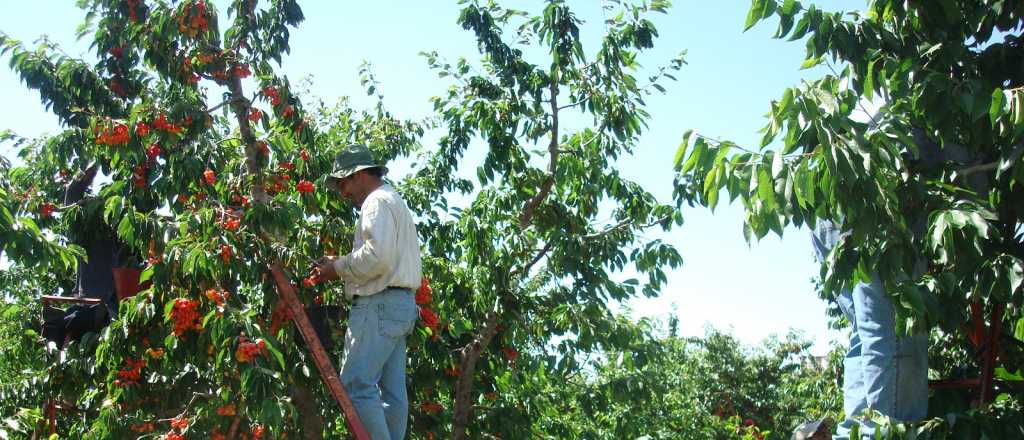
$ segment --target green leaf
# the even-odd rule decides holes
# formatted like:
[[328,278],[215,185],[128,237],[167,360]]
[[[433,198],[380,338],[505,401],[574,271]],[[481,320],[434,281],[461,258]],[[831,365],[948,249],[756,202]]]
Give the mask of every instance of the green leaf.
[[947,217],[945,212],[940,212],[934,219],[931,226],[930,241],[931,249],[934,250],[941,246],[942,238],[945,233],[947,226]]
[[139,282],[144,283],[152,278],[154,271],[154,266],[150,265],[141,271]]
[[954,0],[939,0],[940,6],[941,6],[946,17],[947,22],[952,25],[956,25],[960,23],[963,19],[961,15],[960,11],[956,4]]
[[758,196],[762,201],[767,209],[773,209],[778,206],[775,198],[775,194],[772,180],[766,169],[762,168],[759,171],[757,179],[757,186]]
[[9,321],[15,318],[20,311],[21,311],[21,307],[16,304],[12,304],[4,308],[2,316],[5,321]]
[[922,296],[921,291],[915,286],[911,285],[900,289],[899,294],[900,299],[903,306],[913,310],[920,314],[925,314],[927,311]]
[[1000,161],[999,166],[999,172],[1005,172],[1015,165],[1022,155],[1024,155],[1024,143],[1016,147],[1008,154],[1004,154]]
[[201,324],[203,328],[208,328],[209,326],[208,325],[211,319],[215,318],[217,314],[217,310],[212,310],[209,312],[204,316]]
[[9,225],[13,225],[15,221],[14,217],[8,209],[4,206],[0,206],[0,225],[5,227],[9,227]]
[[265,345],[270,352],[273,356],[282,370],[286,368],[283,355],[277,348],[272,345],[269,341],[265,341]]
[[135,241],[135,229],[130,217],[131,216],[124,216],[121,220],[118,227],[118,235],[124,240],[129,243]]
[[810,94],[817,102],[818,106],[828,114],[835,114],[839,109],[839,105],[836,96],[829,91],[818,87],[816,87],[810,90]]
[[1021,341],[1024,341],[1024,318],[1019,318],[1016,323],[1014,333],[1015,338]]
[[684,133],[683,138],[678,147],[673,162],[673,166],[676,171],[678,171],[681,169],[685,155],[687,151],[690,137],[693,133],[693,130],[688,130]]
[[975,98],[974,94],[969,91],[965,91],[959,94],[959,102],[961,107],[964,112],[970,115],[974,116],[974,112],[975,106],[974,104]]
[[113,218],[120,217],[123,209],[123,198],[117,194],[106,199],[104,210],[104,218],[109,224]]
[[1013,262],[1011,266],[1007,268],[1006,272],[1009,283],[1009,292],[1016,292],[1024,281],[1024,267],[1021,260],[1015,257],[1011,257]]
[[199,260],[204,253],[204,251],[199,247],[193,247],[190,251],[186,256],[183,263],[183,270],[187,273],[195,273]]
[[784,170],[784,166],[783,155],[779,152],[774,152],[773,155],[772,171],[772,175],[773,179],[778,179]]
[[867,65],[863,87],[863,96],[869,100],[873,99],[874,85],[874,65],[877,59],[872,59]]
[[814,67],[822,63],[824,56],[806,59],[801,63],[800,68],[802,70],[808,69]]
[[1020,369],[1015,373],[1011,373],[1003,367],[997,367],[994,372],[996,378],[1001,380],[1015,382],[1024,381],[1024,377],[1022,377]]
[[1001,88],[996,88],[993,92],[991,98],[991,102],[989,110],[990,123],[994,126],[999,118],[999,117],[1003,115],[1005,111],[1005,104],[1004,93]]
[[951,225],[958,229],[960,229],[967,224],[968,217],[963,211],[957,210],[952,211],[948,211],[947,214]]
[[785,0],[782,5],[779,9],[783,14],[788,15],[793,15],[801,9],[801,4],[796,0]]
[[18,217],[18,223],[20,224],[31,232],[37,236],[41,235],[41,231],[36,222],[32,218],[26,217]]
[[779,104],[779,108],[778,111],[780,115],[784,115],[792,105],[794,101],[794,92],[792,88],[787,88],[784,92],[782,99]]
[[979,235],[983,238],[989,238],[989,225],[987,220],[981,215],[977,212],[970,212],[967,216],[967,218],[977,231]]
[[743,31],[746,31],[753,27],[756,23],[762,19],[763,17],[767,2],[772,0],[752,0],[750,10],[749,8]]
[[720,185],[719,184],[719,173],[722,165],[718,164],[717,166],[714,166],[705,178],[704,185],[704,190],[705,198],[709,208],[711,208],[712,212],[717,204]]
[[1010,109],[1012,117],[1012,123],[1016,126],[1024,125],[1024,93],[1019,89],[1011,93],[1011,102]]
[[164,306],[164,310],[163,312],[165,319],[169,321],[170,319],[171,312],[173,308],[175,301],[173,300],[168,300]]
[[764,3],[764,7],[761,15],[761,19],[766,19],[773,15],[777,9],[778,5],[776,0],[766,0]]
[[683,166],[681,171],[685,173],[695,169],[695,168],[701,161],[702,156],[707,153],[707,147],[706,143],[702,137],[698,137],[694,143],[694,148],[686,162]]
[[811,13],[814,9],[814,5],[811,5],[808,10],[808,12],[804,13],[801,18],[797,23],[795,28],[792,34],[788,39],[788,41],[794,41],[799,39],[806,35],[809,29],[810,25],[811,17]]

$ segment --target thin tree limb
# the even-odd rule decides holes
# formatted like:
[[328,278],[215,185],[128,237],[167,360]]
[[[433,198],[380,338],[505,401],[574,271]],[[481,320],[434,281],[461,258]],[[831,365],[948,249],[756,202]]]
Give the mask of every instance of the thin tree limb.
[[525,229],[533,218],[535,213],[536,208],[540,205],[549,194],[553,186],[559,153],[559,133],[558,106],[557,102],[558,88],[557,82],[553,81],[550,86],[551,100],[550,104],[552,113],[551,138],[548,149],[549,155],[548,173],[546,178],[537,194],[528,201],[519,219],[519,223],[520,229]]

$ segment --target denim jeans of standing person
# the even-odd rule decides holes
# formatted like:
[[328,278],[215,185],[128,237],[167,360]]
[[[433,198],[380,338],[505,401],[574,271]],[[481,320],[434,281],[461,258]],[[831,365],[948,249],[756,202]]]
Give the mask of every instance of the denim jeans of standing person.
[[[845,420],[839,425],[835,439],[848,439],[853,426],[859,423],[861,438],[869,438],[877,428],[873,422],[854,419],[869,408],[897,421],[909,422],[923,419],[927,412],[928,387],[927,334],[898,337],[895,328],[895,315],[891,297],[887,295],[877,274],[872,274],[870,283],[858,283],[851,289],[844,289],[835,299],[852,327],[848,354],[844,361],[844,380],[843,387]],[[836,225],[822,220],[811,237],[820,262],[825,260],[829,252],[840,240],[840,231]]]
[[408,419],[408,401],[406,381],[406,338],[414,326],[419,313],[411,290],[389,288],[374,295],[356,297],[350,313],[345,343],[346,352],[341,375],[341,380],[365,428],[373,440],[396,440],[404,438]]

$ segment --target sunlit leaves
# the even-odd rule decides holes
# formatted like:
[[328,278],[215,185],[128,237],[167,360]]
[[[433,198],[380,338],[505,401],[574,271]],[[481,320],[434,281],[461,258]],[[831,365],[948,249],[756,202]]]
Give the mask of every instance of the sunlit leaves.
[[[987,2],[942,1],[913,6],[887,1],[872,2],[865,11],[848,14],[830,13],[792,1],[752,0],[746,23],[747,28],[773,15],[781,21],[774,38],[806,39],[804,68],[826,65],[831,73],[782,92],[780,99],[771,103],[758,151],[733,152],[730,159],[707,165],[708,150],[728,145],[728,141],[700,142],[688,131],[675,159],[677,202],[715,207],[714,186],[741,200],[747,213],[743,234],[750,240],[789,225],[813,225],[821,218],[841,223],[844,237],[821,268],[824,292],[836,292],[877,273],[896,302],[899,331],[921,331],[934,325],[955,335],[967,319],[968,307],[994,308],[1020,300],[1019,266],[1024,246],[1020,232],[1023,168],[1020,159],[1024,146],[1022,85],[1017,71],[1019,36],[1007,30],[1020,28],[1020,8],[991,7]],[[1018,322],[1020,310],[1011,306],[1000,318],[1006,328]]]

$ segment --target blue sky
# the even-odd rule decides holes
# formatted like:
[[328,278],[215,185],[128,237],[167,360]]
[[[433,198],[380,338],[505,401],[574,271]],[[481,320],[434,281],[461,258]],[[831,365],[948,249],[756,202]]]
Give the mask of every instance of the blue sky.
[[[822,71],[799,71],[804,44],[770,39],[776,23],[768,22],[742,33],[749,1],[735,0],[715,2],[676,0],[669,14],[654,16],[660,36],[641,62],[651,69],[685,49],[688,63],[663,95],[652,95],[647,101],[652,118],[635,156],[620,161],[621,172],[645,186],[664,202],[670,200],[672,191],[671,161],[683,131],[692,127],[707,135],[734,140],[742,145],[756,147],[768,103],[804,78],[820,77]],[[682,268],[669,273],[669,281],[660,298],[635,300],[629,304],[635,315],[661,317],[677,313],[684,335],[702,335],[706,324],[731,331],[744,342],[754,344],[773,333],[784,334],[791,328],[801,330],[817,342],[814,352],[821,353],[840,333],[827,331],[826,306],[815,294],[811,280],[817,271],[806,230],[787,229],[784,240],[772,235],[749,247],[742,237],[742,207],[721,205],[713,214],[704,209],[685,208],[686,225],[663,237],[676,245],[686,261]],[[358,69],[363,60],[370,62],[384,92],[387,107],[400,118],[422,118],[430,115],[429,97],[441,93],[448,84],[429,70],[419,51],[435,50],[450,60],[462,56],[472,59],[477,55],[473,35],[455,24],[459,9],[457,2],[384,0],[372,2],[302,1],[306,19],[291,35],[292,52],[284,61],[284,71],[293,81],[311,75],[313,93],[327,102],[349,95],[357,108],[372,105],[359,82]],[[71,55],[92,59],[86,43],[74,41],[74,30],[85,15],[69,1],[43,1],[6,6],[0,18],[0,30],[28,44],[45,33]],[[26,137],[58,132],[57,118],[45,112],[36,93],[27,90],[8,66],[5,57],[0,72],[0,129],[9,128]],[[585,41],[593,41],[601,30],[601,0],[569,1],[579,16],[587,21],[582,33]],[[815,1],[824,10],[861,7],[863,2]],[[506,5],[536,11],[538,2],[506,1]]]

